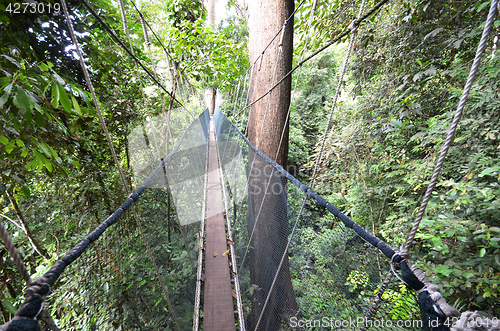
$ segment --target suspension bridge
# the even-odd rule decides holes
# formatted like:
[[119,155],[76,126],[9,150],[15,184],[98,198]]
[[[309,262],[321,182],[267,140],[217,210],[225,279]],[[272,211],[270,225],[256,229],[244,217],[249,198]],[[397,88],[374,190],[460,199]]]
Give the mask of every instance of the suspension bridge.
[[[211,112],[207,108],[189,124],[174,147],[169,151],[168,119],[162,113],[156,121],[130,135],[129,144],[136,151],[134,173],[140,184],[118,209],[40,277],[31,279],[3,230],[2,236],[29,287],[14,320],[0,328],[4,330],[35,330],[42,324],[44,329],[58,330],[51,317],[51,307],[71,307],[71,328],[76,330],[91,325],[93,330],[265,330],[310,329],[394,330],[409,329],[450,330],[449,318],[458,316],[458,312],[447,304],[421,270],[409,260],[408,249],[418,225],[417,221],[405,249],[394,249],[347,217],[308,185],[302,183],[249,141],[243,133],[218,108]],[[497,1],[493,1],[476,57],[454,120],[420,212],[424,211],[455,131],[475,74],[494,15]],[[326,221],[329,225],[327,251],[318,252],[329,259],[311,259],[309,252],[302,251],[313,224]],[[363,15],[362,6],[358,18],[342,37],[351,34],[350,50],[359,23],[387,2],[383,1]],[[78,285],[75,289],[57,285],[57,279],[78,278]],[[97,109],[102,117],[83,59],[82,64]],[[78,46],[64,0],[62,2],[74,43]],[[343,78],[349,56],[348,51],[339,80]],[[306,58],[286,76],[301,66]],[[277,82],[261,99],[281,82]],[[156,74],[149,74],[158,83]]]

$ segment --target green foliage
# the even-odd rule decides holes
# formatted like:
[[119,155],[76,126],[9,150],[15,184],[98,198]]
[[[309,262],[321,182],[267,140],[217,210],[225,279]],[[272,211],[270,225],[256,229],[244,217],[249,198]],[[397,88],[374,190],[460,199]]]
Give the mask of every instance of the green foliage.
[[173,49],[172,55],[175,59],[179,59],[179,66],[181,71],[189,77],[195,79],[197,87],[217,87],[223,91],[229,90],[236,82],[235,78],[242,75],[248,62],[246,52],[246,43],[236,43],[231,37],[232,32],[231,28],[212,31],[204,26],[204,22],[199,20],[194,22],[186,21],[180,29],[171,30],[168,37],[175,41],[172,45]]
[[1,99],[4,120],[0,124],[0,138],[3,167],[8,170],[1,173],[4,189],[12,194],[17,188],[29,196],[26,180],[27,172],[31,170],[44,171],[51,173],[56,170],[66,177],[80,165],[73,157],[79,145],[72,136],[81,129],[81,121],[94,116],[94,111],[87,106],[80,106],[78,102],[89,101],[87,96],[76,84],[68,84],[52,69],[53,65],[49,62],[38,65],[31,65],[24,61],[20,62],[7,55],[3,54],[2,68],[6,76],[2,78],[0,88],[3,92]]
[[[333,117],[333,125],[327,139],[316,190],[323,193],[356,221],[395,246],[401,245],[405,240],[416,214],[458,103],[479,38],[487,7],[477,3],[446,3],[422,1],[414,1],[391,5],[382,12],[379,20],[367,23],[360,31],[350,78],[345,90],[354,101],[341,100]],[[420,264],[433,281],[441,285],[448,300],[467,303],[465,308],[498,314],[499,280],[500,272],[497,221],[500,213],[499,140],[499,73],[500,60],[497,53],[493,58],[490,39],[460,125],[442,171],[414,245],[413,260]]]

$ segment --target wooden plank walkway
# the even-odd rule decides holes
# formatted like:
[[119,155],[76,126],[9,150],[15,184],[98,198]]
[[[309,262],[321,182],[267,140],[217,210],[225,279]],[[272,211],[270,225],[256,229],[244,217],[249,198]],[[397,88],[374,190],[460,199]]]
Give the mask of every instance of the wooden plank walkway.
[[204,311],[203,324],[203,331],[235,331],[235,326],[233,300],[228,260],[228,256],[223,254],[228,250],[224,217],[224,212],[222,198],[222,187],[219,172],[219,167],[213,117],[212,115],[210,121],[208,156],[207,204],[206,240],[205,261],[205,280],[203,313]]

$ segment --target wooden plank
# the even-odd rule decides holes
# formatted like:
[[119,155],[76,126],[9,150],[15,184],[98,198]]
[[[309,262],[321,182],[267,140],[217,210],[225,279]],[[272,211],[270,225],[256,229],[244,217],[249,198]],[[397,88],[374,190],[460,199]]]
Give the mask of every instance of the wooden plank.
[[204,303],[203,310],[204,314],[203,321],[203,327],[204,331],[235,331],[234,311],[228,257],[223,254],[228,250],[222,200],[222,188],[219,173],[219,168],[216,142],[215,138],[213,117],[211,115],[210,124],[208,159],[209,157],[207,187],[207,211],[206,234],[205,267]]

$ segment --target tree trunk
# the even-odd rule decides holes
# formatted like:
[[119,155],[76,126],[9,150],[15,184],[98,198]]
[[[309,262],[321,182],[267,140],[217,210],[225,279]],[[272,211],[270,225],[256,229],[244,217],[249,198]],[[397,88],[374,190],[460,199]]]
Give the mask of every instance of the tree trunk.
[[208,0],[207,7],[207,18],[209,26],[212,30],[215,26],[215,16],[216,18],[215,9],[215,0]]
[[208,88],[205,93],[206,97],[207,107],[209,110],[209,114],[212,115],[214,114],[216,102],[216,91],[218,91],[214,88]]
[[[298,307],[294,296],[289,267],[288,256],[285,252],[288,233],[286,182],[278,172],[273,170],[263,159],[250,152],[249,159],[251,163],[255,159],[250,172],[248,232],[253,234],[250,245],[253,249],[249,255],[249,261],[252,286],[257,289],[254,293],[252,311],[247,321],[250,330],[256,327],[260,317],[259,330],[278,330],[282,321],[288,322],[289,318],[297,313]],[[283,36],[279,35],[266,51],[261,59],[257,59],[269,42],[294,10],[294,0],[256,0],[249,2],[249,60],[251,65],[257,60],[252,70],[249,92],[251,102],[265,93],[292,68],[293,44],[293,18],[285,27]],[[291,77],[287,77],[270,95],[265,97],[249,109],[248,137],[251,143],[286,169],[288,153],[288,132],[287,113],[290,103]],[[283,254],[285,259],[266,307],[262,309]],[[282,49],[278,50],[282,39]],[[268,192],[264,194],[267,186]]]

